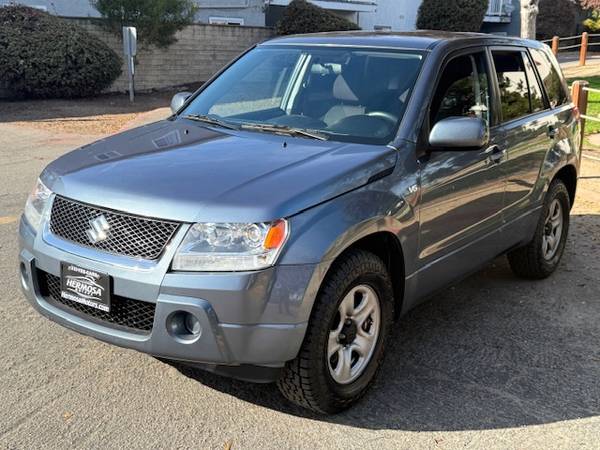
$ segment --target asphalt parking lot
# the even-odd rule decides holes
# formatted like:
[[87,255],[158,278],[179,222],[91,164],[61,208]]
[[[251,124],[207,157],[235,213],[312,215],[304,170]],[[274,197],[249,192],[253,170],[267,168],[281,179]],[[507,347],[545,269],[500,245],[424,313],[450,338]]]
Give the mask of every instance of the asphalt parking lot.
[[17,218],[37,175],[47,163],[67,150],[99,137],[0,123],[0,347],[2,360],[0,374],[0,446],[4,448],[196,448],[200,449],[337,448],[417,449],[422,448],[598,448],[600,440],[600,180],[600,160],[585,159],[565,257],[558,272],[548,280],[533,283],[514,278],[503,257],[404,317],[392,334],[385,363],[374,389],[354,409],[334,417],[315,416],[285,402],[274,386],[249,384],[171,365],[136,352],[109,346],[65,329],[39,316],[29,307],[19,289],[17,274]]

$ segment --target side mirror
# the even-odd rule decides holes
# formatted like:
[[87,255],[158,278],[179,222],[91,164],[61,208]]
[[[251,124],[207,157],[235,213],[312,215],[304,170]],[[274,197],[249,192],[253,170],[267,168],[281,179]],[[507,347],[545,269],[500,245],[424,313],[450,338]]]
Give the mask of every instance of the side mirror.
[[170,107],[173,114],[175,114],[183,105],[186,101],[186,100],[193,94],[189,92],[181,92],[174,95],[171,101]]
[[487,127],[485,123],[482,119],[475,117],[448,117],[436,123],[430,133],[429,139],[429,143],[431,147],[462,150],[469,149],[479,149],[487,145],[489,139]]

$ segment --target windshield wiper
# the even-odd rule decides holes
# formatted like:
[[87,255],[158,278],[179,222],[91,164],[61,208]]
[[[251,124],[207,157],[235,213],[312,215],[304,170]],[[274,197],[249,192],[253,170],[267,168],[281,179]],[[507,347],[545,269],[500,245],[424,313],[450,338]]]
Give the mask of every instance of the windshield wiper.
[[229,122],[225,121],[213,116],[194,114],[189,114],[182,117],[187,119],[197,121],[211,125],[217,126],[228,129],[239,129],[239,127]]
[[239,127],[246,130],[253,130],[266,132],[270,132],[278,134],[284,134],[292,136],[300,136],[320,140],[329,140],[328,136],[315,130],[311,130],[291,127],[273,124],[264,124],[244,123]]

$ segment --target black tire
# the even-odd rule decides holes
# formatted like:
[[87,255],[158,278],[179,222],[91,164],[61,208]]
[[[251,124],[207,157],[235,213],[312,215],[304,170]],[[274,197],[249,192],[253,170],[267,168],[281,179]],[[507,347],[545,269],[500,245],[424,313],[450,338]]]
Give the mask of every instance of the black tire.
[[[514,250],[508,253],[508,259],[512,270],[517,276],[528,279],[544,279],[551,275],[557,267],[563,254],[567,238],[569,226],[570,200],[569,194],[567,189],[563,182],[558,179],[552,182],[546,195],[534,237],[527,245]],[[551,259],[546,259],[543,254],[542,243],[545,232],[546,220],[548,216],[550,206],[554,200],[558,200],[561,204],[563,220],[562,231],[556,252]]]
[[[306,334],[298,356],[287,364],[281,377],[277,383],[282,394],[291,401],[301,406],[321,413],[332,414],[347,408],[360,399],[367,390],[375,378],[382,361],[386,337],[389,331],[394,315],[394,301],[392,283],[386,267],[382,260],[372,253],[362,250],[351,250],[334,264],[322,285],[313,307]],[[330,374],[327,355],[328,338],[335,320],[339,320],[338,308],[345,296],[353,288],[360,285],[367,285],[378,295],[380,311],[380,328],[373,352],[363,371],[357,379],[348,384],[338,384]]]

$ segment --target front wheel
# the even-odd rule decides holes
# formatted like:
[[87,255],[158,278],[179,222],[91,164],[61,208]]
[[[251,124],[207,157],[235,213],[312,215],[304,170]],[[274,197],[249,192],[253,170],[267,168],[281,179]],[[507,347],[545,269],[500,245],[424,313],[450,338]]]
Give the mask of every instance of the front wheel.
[[562,181],[556,180],[551,184],[547,193],[535,234],[532,240],[525,246],[508,253],[508,259],[513,272],[520,277],[532,279],[543,279],[552,274],[558,265],[564,251],[569,227],[570,198],[566,187]]
[[284,396],[295,403],[318,412],[327,413],[339,412],[353,404],[364,394],[375,377],[382,360],[385,340],[393,317],[393,291],[389,273],[383,261],[372,253],[361,250],[352,250],[333,266],[317,296],[305,338],[297,358],[287,364],[277,385]]

